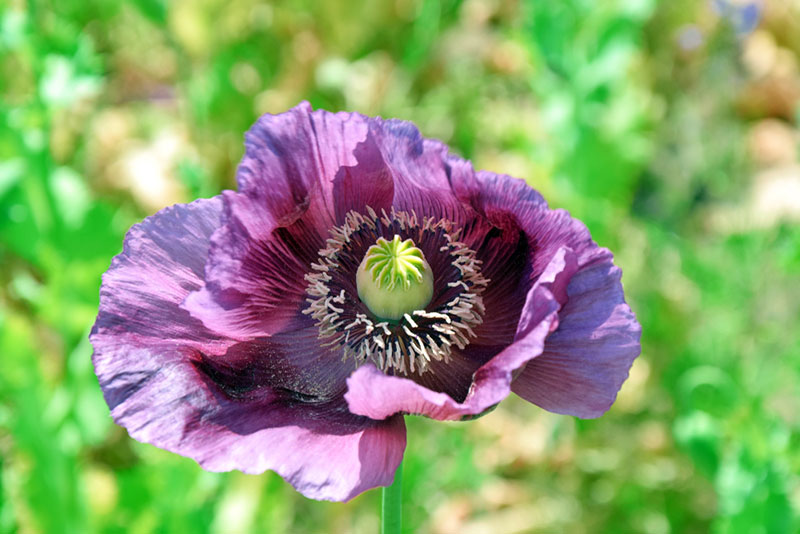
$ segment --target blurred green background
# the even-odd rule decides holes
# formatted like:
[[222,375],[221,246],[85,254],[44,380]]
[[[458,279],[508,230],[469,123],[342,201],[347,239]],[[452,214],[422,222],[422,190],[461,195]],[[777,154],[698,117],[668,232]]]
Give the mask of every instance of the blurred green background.
[[525,178],[557,206],[587,222],[597,242],[615,251],[629,301],[643,325],[643,350],[610,413],[591,422],[549,414],[514,397],[477,422],[449,424],[410,417],[403,492],[407,533],[796,533],[800,525],[800,0],[733,1],[711,0],[383,0],[375,2],[290,0],[269,4],[248,0],[63,0],[50,2],[1,0],[0,13],[0,533],[371,533],[378,529],[378,491],[344,504],[309,502],[274,474],[206,473],[192,461],[131,440],[110,418],[90,363],[88,333],[97,311],[99,281],[130,225],[165,206],[233,188],[235,167],[243,152],[243,133],[262,112],[280,112],[307,98],[316,107],[408,119],[482,168]]

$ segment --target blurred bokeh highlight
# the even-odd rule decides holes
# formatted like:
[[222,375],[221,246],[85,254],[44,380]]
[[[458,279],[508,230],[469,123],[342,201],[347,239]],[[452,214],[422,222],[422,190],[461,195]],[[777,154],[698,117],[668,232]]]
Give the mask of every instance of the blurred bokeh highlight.
[[243,133],[261,113],[283,111],[305,98],[317,107],[413,120],[426,136],[439,138],[480,167],[524,178],[555,206],[585,220],[597,242],[615,251],[630,304],[643,324],[643,350],[610,413],[590,422],[547,413],[514,398],[478,421],[448,424],[410,417],[404,481],[405,528],[408,533],[800,533],[800,0],[668,0],[416,0],[358,1],[150,0],[5,0],[0,5],[0,533],[369,533],[378,531],[378,492],[341,504],[307,501],[274,474],[205,473],[192,461],[134,441],[111,421],[92,369],[87,336],[97,310],[99,282],[130,225],[166,206],[235,187],[235,167],[243,152]]

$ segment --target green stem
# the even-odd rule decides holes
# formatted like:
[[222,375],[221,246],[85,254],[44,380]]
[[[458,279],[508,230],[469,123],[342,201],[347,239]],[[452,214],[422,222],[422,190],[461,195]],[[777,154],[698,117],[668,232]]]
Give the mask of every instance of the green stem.
[[381,534],[400,534],[402,529],[402,464],[401,462],[395,473],[394,481],[392,485],[382,489],[381,524]]

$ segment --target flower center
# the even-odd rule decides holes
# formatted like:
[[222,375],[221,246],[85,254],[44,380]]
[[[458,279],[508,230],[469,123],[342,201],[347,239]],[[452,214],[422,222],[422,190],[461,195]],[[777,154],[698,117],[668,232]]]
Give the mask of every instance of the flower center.
[[476,335],[474,329],[483,322],[484,307],[481,296],[489,280],[482,276],[476,253],[458,239],[461,229],[447,219],[420,218],[412,212],[394,211],[379,215],[368,206],[366,213],[348,212],[342,225],[332,228],[325,247],[319,251],[319,260],[311,265],[312,271],[306,274],[308,307],[302,311],[316,321],[323,346],[340,348],[343,359],[354,358],[358,364],[370,361],[387,373],[405,376],[426,374],[432,361],[449,362],[452,351],[464,349]]
[[433,278],[431,270],[421,250],[415,246],[411,239],[402,240],[396,233],[390,242],[380,236],[376,243],[368,249],[358,269],[356,278],[358,297],[380,320],[397,321],[407,313],[422,309],[429,303],[433,295]]

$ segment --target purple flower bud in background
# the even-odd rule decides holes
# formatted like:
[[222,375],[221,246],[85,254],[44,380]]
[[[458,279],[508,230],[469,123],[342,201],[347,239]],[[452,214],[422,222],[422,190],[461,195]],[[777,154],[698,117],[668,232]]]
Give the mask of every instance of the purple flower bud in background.
[[113,417],[133,438],[193,458],[210,471],[240,470],[251,474],[273,469],[307,497],[343,501],[371,488],[391,483],[406,444],[404,414],[418,414],[441,420],[468,419],[482,414],[513,392],[547,410],[590,419],[608,411],[640,350],[640,328],[624,298],[619,272],[609,251],[594,244],[586,227],[563,210],[551,210],[543,198],[521,180],[473,169],[470,162],[450,154],[443,143],[425,138],[408,122],[313,110],[306,102],[284,114],[262,116],[246,135],[246,151],[237,173],[239,191],[167,208],[129,230],[122,250],[103,277],[98,318],[91,334],[95,370]]

